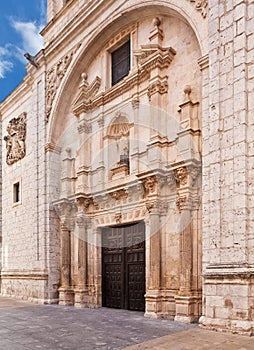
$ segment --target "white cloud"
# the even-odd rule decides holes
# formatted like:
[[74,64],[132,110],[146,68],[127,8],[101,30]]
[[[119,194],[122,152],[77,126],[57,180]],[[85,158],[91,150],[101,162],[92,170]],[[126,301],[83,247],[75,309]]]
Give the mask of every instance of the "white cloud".
[[3,47],[0,47],[0,78],[4,78],[6,73],[6,72],[11,71],[13,67],[13,63],[10,60],[11,52],[10,47],[8,44]]
[[11,24],[14,29],[20,34],[21,38],[21,44],[18,46],[14,44],[9,43],[4,46],[0,47],[0,79],[5,78],[6,73],[12,71],[14,67],[14,58],[15,58],[24,64],[28,62],[24,57],[24,53],[28,51],[31,55],[35,55],[43,46],[43,39],[39,33],[43,27],[42,25],[38,25],[33,22],[28,22],[16,21],[11,18]]
[[11,20],[11,23],[14,29],[21,35],[22,41],[22,46],[19,48],[25,52],[29,52],[32,55],[36,54],[43,46],[43,39],[40,35],[39,33],[43,26],[37,25],[33,22],[26,22]]
[[0,78],[5,78],[5,73],[12,70],[13,66],[13,63],[9,61],[3,60],[2,59],[0,55]]

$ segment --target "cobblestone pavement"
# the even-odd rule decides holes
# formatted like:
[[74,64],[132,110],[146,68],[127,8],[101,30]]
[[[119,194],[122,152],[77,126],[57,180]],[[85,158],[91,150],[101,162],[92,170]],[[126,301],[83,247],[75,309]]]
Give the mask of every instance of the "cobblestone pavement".
[[164,336],[171,333],[180,332],[197,326],[181,324],[168,320],[164,320],[148,319],[143,317],[143,313],[103,308],[99,309],[80,309],[55,305],[36,305],[11,299],[0,297],[0,350],[22,350],[26,349],[31,350],[41,349],[54,350],[62,349],[75,350],[106,350],[121,349],[134,344],[138,344],[155,338]]

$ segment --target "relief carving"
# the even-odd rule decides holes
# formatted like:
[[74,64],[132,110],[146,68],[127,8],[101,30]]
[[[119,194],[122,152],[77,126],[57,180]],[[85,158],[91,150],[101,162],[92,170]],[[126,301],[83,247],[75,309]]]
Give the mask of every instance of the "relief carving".
[[115,220],[117,224],[121,224],[122,220],[122,213],[116,213],[115,216]]
[[146,192],[146,196],[147,195],[154,193],[157,188],[157,180],[155,176],[151,176],[149,177],[145,179],[144,178],[143,184]]
[[8,125],[7,128],[8,135],[3,138],[6,142],[7,155],[6,156],[6,164],[11,165],[24,157],[26,153],[26,148],[25,144],[26,136],[26,113],[23,113],[18,117],[11,120]]
[[180,194],[177,194],[176,202],[176,206],[179,212],[181,212],[184,207],[186,206],[187,196],[180,196]]
[[157,202],[155,201],[149,201],[144,204],[146,204],[146,208],[149,213],[151,213],[153,210],[154,209],[156,208]]
[[54,66],[50,68],[46,74],[46,122],[48,122],[48,119],[51,112],[53,102],[58,88],[71,62],[74,55],[80,46],[79,44],[76,48],[69,53],[62,57]]
[[207,14],[208,0],[190,0],[191,4],[192,2],[193,4],[198,11],[200,11],[204,19],[205,17],[206,19]]
[[168,176],[167,177],[167,183],[170,189],[171,188],[176,187],[176,180],[173,174],[173,173],[170,172]]
[[189,170],[189,178],[190,186],[193,186],[195,183],[197,179],[199,174],[201,173],[201,169],[198,167],[190,167]]
[[121,190],[116,191],[112,193],[111,192],[112,199],[113,197],[116,201],[125,200],[126,200],[128,196],[128,194],[125,189],[121,189]]
[[92,125],[85,120],[83,120],[79,123],[78,130],[80,134],[84,133],[88,134],[92,132]]
[[183,186],[187,185],[188,179],[188,172],[186,167],[181,167],[179,168],[174,170],[174,174],[176,181],[181,185],[179,186]]

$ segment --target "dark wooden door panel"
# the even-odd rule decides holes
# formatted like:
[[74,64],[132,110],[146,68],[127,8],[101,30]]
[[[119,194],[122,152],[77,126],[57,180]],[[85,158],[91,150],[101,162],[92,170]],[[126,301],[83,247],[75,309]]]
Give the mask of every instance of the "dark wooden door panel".
[[145,228],[144,223],[139,223],[131,225],[113,228],[106,228],[103,232],[102,242],[103,242],[102,254],[103,272],[103,306],[117,308],[122,308],[126,309],[144,311],[145,307],[145,301],[144,297],[145,291]]

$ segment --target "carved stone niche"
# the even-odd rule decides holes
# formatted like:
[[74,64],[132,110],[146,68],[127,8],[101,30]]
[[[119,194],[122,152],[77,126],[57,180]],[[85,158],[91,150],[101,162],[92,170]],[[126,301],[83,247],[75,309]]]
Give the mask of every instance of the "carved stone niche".
[[130,129],[133,124],[129,123],[127,117],[122,112],[117,112],[116,116],[113,122],[109,126],[107,131],[107,135],[104,137],[104,141],[107,140],[109,145],[114,151],[114,164],[111,168],[112,177],[110,178],[113,180],[123,178],[129,174],[129,139]]
[[9,166],[21,159],[25,157],[26,151],[25,141],[26,139],[26,123],[27,119],[26,117],[26,113],[22,113],[20,116],[11,120],[10,121],[6,129],[8,133],[8,135],[4,137],[6,144],[7,153],[6,158],[6,162]]

